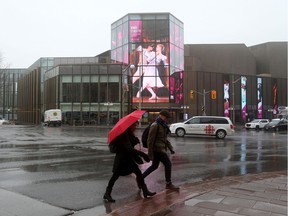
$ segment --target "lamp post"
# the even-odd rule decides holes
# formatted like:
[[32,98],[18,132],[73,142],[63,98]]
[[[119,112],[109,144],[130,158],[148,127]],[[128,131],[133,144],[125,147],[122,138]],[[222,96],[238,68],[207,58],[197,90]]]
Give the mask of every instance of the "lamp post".
[[232,121],[234,125],[235,123],[235,83],[237,83],[241,78],[241,77],[235,80],[234,79],[234,73],[232,76],[232,81],[233,79],[232,84]]
[[106,103],[104,103],[104,106],[107,106],[107,126],[111,125],[110,124],[110,108],[108,107],[113,106],[113,103],[109,102]]
[[[139,103],[138,107],[140,111],[142,108],[142,103],[141,105],[142,99],[141,92],[140,91],[142,86],[141,85],[141,75],[143,75],[139,72],[138,87],[139,94],[138,103]],[[139,121],[139,126],[141,129],[141,118]],[[143,67],[142,70],[144,69]]]
[[204,89],[203,88],[203,93],[199,92],[195,90],[190,90],[193,92],[192,95],[195,91],[198,95],[199,94],[203,96],[203,100],[202,113],[203,116],[206,116],[206,97],[205,96],[206,94],[211,92],[212,90],[207,91]]
[[129,90],[129,78],[128,78],[131,74],[131,69],[134,69],[135,67],[135,65],[131,64],[127,65],[122,71],[122,92],[123,90],[122,97],[122,103],[121,101],[122,107],[122,116],[120,117],[124,117],[125,113],[125,92],[126,94]]
[[[209,93],[204,90],[206,89],[203,89],[203,106],[204,110],[203,111],[203,115],[206,116],[206,110],[205,112],[206,108],[206,98],[205,97],[206,93]],[[210,91],[209,90],[209,92],[210,92]]]
[[[136,85],[131,84],[127,84],[127,87],[132,86],[130,87],[135,88],[136,88],[139,92],[142,86],[141,85],[141,80],[140,82],[141,76],[141,74],[139,74],[139,82],[138,86]],[[138,109],[141,110],[142,108],[142,98],[141,93],[139,93],[138,102]],[[141,127],[141,118],[139,121],[139,127]],[[124,114],[123,115],[124,117]]]
[[8,118],[7,120],[9,121],[9,118],[10,108],[7,109],[8,115],[7,119]]

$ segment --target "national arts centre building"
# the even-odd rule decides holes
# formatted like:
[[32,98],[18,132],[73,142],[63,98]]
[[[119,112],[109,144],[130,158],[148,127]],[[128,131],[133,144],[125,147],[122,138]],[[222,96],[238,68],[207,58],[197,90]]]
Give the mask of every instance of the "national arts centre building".
[[247,48],[244,44],[196,44],[184,45],[184,24],[170,13],[142,13],[140,14],[128,14],[115,22],[111,26],[111,49],[95,57],[84,58],[49,58],[49,66],[44,68],[41,62],[46,62],[47,58],[41,58],[29,68],[30,72],[18,81],[18,103],[14,110],[18,123],[40,124],[44,110],[57,108],[62,110],[64,123],[85,125],[90,124],[101,125],[114,124],[123,116],[135,109],[143,109],[147,111],[143,117],[142,122],[146,123],[155,119],[161,109],[168,109],[173,116],[171,122],[180,121],[195,115],[209,115],[228,116],[235,122],[244,123],[249,118],[272,118],[277,116],[279,106],[287,106],[287,42],[271,42]]

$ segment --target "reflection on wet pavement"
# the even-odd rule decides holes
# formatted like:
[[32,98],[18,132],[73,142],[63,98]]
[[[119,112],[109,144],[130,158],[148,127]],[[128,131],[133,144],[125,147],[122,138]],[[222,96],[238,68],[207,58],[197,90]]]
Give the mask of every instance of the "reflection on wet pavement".
[[[109,129],[92,127],[55,127],[7,126],[0,128],[0,187],[43,200],[60,207],[77,210],[89,207],[99,206],[103,207],[102,196],[108,181],[111,176],[114,156],[108,151],[107,136]],[[171,155],[172,163],[172,174],[173,182],[180,184],[195,182],[215,178],[234,175],[244,175],[248,173],[257,173],[287,169],[287,134],[277,134],[242,130],[223,140],[218,140],[213,137],[187,136],[183,138],[171,136],[170,141],[175,146],[176,155]],[[140,199],[134,176],[120,177],[113,191],[114,196],[117,200],[117,205],[135,199]],[[145,179],[147,184],[152,191],[161,191],[165,186],[163,165]],[[147,163],[140,166],[143,171],[151,164]],[[71,200],[61,200],[63,194]],[[141,130],[137,130],[137,136],[141,136]],[[137,148],[147,151],[138,145]],[[108,210],[110,206],[105,206]]]

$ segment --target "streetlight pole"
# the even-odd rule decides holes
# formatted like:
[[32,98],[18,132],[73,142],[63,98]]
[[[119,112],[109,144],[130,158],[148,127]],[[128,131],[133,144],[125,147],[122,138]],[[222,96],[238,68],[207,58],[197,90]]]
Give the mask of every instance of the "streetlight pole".
[[203,97],[203,107],[202,105],[203,112],[203,116],[206,116],[206,97],[205,96],[206,94],[211,92],[211,90],[209,91],[205,91],[207,90],[203,89],[203,93],[199,92],[195,90],[192,90],[198,94],[202,95]]
[[110,124],[110,112],[109,105],[110,107],[110,103],[108,100],[107,105],[107,126],[111,125]]
[[[142,103],[141,105],[142,100],[141,91],[140,91],[142,86],[141,85],[141,75],[143,75],[139,72],[138,87],[139,94],[138,103],[139,103],[138,106],[139,110],[143,109],[142,108]],[[139,126],[141,129],[141,118],[139,121]],[[143,69],[139,71],[143,71],[144,68],[141,68]]]
[[7,119],[8,118],[7,120],[9,121],[9,118],[10,108],[7,109],[8,115]]
[[[124,115],[124,96],[125,92],[130,91],[128,90],[129,86],[130,86],[134,88],[138,89],[139,95],[137,96],[138,102],[138,109],[141,110],[142,108],[142,96],[140,91],[142,87],[141,78],[141,77],[143,73],[139,72],[143,70],[139,70],[138,79],[138,85],[139,86],[128,83],[128,79],[128,78],[125,77],[129,76],[125,73],[127,70],[128,69],[133,69],[136,67],[132,64],[130,65],[129,65],[122,71],[123,75],[123,93],[122,106],[123,104],[122,111],[123,111],[122,118]],[[141,118],[139,121],[139,127],[141,127]],[[136,74],[135,77],[137,76]],[[126,78],[127,80],[125,80]]]
[[235,123],[235,83],[237,83],[241,78],[241,77],[235,80],[234,79],[234,73],[232,76],[232,121],[234,125]]
[[206,108],[206,101],[205,94],[209,92],[205,92],[205,89],[203,89],[203,107],[204,105],[203,115],[206,116],[206,110],[205,112]]
[[123,90],[122,97],[122,102],[121,100],[122,108],[122,116],[120,117],[124,117],[125,113],[125,92],[126,94],[129,90],[129,75],[131,75],[131,69],[134,69],[135,67],[135,65],[131,64],[127,65],[122,71],[122,92]]
[[[232,121],[234,125],[235,123],[235,88],[234,84],[235,84],[233,80],[232,82]],[[234,80],[234,76],[233,74],[233,78]]]

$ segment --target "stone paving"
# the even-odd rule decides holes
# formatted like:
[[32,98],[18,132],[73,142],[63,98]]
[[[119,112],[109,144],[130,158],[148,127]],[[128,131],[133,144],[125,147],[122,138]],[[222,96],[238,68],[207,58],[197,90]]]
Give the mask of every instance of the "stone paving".
[[235,177],[227,177],[220,179],[215,179],[201,182],[182,185],[179,192],[168,190],[162,192],[149,199],[144,199],[125,205],[120,208],[114,209],[111,213],[105,215],[118,216],[142,216],[146,215],[155,216],[208,216],[212,215],[219,216],[235,216],[246,215],[250,216],[254,215],[269,216],[282,216],[287,215],[287,171],[274,172],[255,174],[251,174]]

